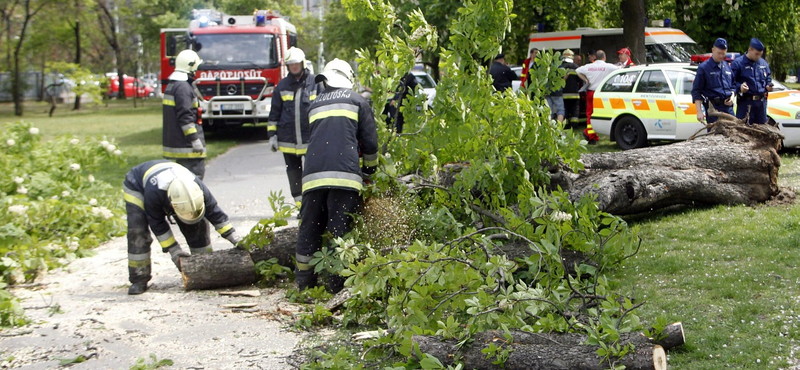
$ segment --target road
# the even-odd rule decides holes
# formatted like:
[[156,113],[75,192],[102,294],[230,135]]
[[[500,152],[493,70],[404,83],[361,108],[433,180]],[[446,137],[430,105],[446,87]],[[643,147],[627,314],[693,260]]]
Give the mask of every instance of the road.
[[[156,249],[153,253],[153,276],[148,293],[138,296],[128,296],[126,241],[124,237],[114,239],[96,249],[96,255],[74,261],[65,267],[48,273],[37,281],[41,286],[14,290],[34,323],[28,326],[3,332],[0,338],[0,368],[41,369],[57,368],[60,360],[84,356],[87,361],[73,365],[71,369],[128,369],[139,358],[147,359],[152,353],[160,359],[171,359],[176,364],[170,369],[288,369],[285,357],[290,355],[301,338],[295,333],[286,330],[287,323],[298,308],[285,300],[283,289],[260,289],[262,296],[255,298],[237,298],[220,296],[217,291],[183,292],[180,275],[168,257]],[[251,141],[232,149],[209,163],[205,181],[242,236],[261,218],[271,214],[267,197],[270,191],[282,190],[287,199],[291,199],[281,154],[270,152],[265,141]],[[259,311],[254,313],[234,313],[221,307],[223,303],[257,302]],[[232,247],[212,231],[214,250]],[[175,235],[186,249],[185,241],[175,227]]]

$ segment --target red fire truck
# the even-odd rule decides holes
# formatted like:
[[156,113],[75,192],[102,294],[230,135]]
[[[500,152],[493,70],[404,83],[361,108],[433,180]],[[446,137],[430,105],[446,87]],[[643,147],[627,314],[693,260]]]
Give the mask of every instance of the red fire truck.
[[161,79],[163,92],[174,69],[175,56],[181,51],[189,47],[197,52],[203,61],[196,73],[194,84],[195,91],[200,100],[201,116],[204,128],[209,131],[226,126],[240,126],[246,123],[266,122],[270,111],[273,87],[288,73],[283,61],[286,50],[297,44],[296,27],[271,11],[256,10],[253,15],[245,16],[226,15],[212,9],[193,10],[193,18],[188,29],[161,29]]

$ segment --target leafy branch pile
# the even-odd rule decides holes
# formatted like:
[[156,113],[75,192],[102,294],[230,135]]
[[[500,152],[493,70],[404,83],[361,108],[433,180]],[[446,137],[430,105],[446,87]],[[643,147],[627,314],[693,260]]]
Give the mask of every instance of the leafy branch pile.
[[122,153],[113,142],[100,138],[82,138],[63,136],[47,141],[43,140],[39,129],[26,122],[5,125],[0,132],[0,241],[0,326],[20,325],[25,323],[23,312],[16,300],[5,288],[9,284],[20,284],[31,280],[43,272],[89,254],[91,249],[110,238],[124,234],[125,224],[122,218],[124,210],[118,187],[96,180],[92,173],[105,163],[124,163],[121,157]]
[[[520,329],[531,332],[567,332],[585,334],[587,344],[599,346],[596,354],[610,367],[619,368],[616,361],[634,348],[620,342],[620,334],[643,329],[633,310],[641,304],[612,292],[612,283],[603,275],[639,250],[639,239],[621,218],[599,211],[595,201],[587,197],[572,203],[564,192],[547,190],[549,164],[559,163],[579,171],[582,144],[550,118],[543,97],[548,89],[563,85],[563,70],[558,70],[559,55],[541,54],[529,91],[497,93],[493,90],[485,63],[498,54],[513,15],[511,0],[465,1],[449,25],[450,49],[440,51],[442,77],[433,106],[429,108],[420,94],[404,104],[407,134],[397,136],[385,128],[378,131],[387,148],[368,201],[391,206],[393,211],[368,206],[351,235],[333,241],[333,246],[318,253],[318,270],[328,270],[348,277],[346,284],[353,296],[345,305],[343,323],[390,329],[364,342],[363,352],[315,353],[306,368],[350,368],[354,362],[364,369],[388,365],[386,358],[397,360],[390,368],[444,368],[438,360],[421,353],[412,341],[413,335],[433,335],[467,345],[474,334],[488,330]],[[381,0],[346,0],[342,2],[353,20],[361,16],[380,22],[381,39],[374,52],[359,51],[359,74],[364,85],[372,86],[374,109],[379,112],[395,84],[413,65],[415,56],[435,46],[437,34],[419,11],[410,13],[409,29],[402,29],[391,4]],[[499,346],[485,353],[502,366],[510,351]],[[370,231],[397,228],[408,231],[406,240]],[[561,256],[568,251],[581,257],[565,264]]]

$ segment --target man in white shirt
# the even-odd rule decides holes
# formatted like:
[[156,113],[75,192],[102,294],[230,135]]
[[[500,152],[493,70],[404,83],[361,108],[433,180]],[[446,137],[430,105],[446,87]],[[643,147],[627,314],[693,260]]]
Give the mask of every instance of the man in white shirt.
[[599,88],[602,80],[611,72],[620,68],[614,65],[606,63],[606,55],[604,51],[598,50],[595,54],[597,59],[592,63],[580,67],[576,70],[578,77],[585,81],[588,87],[586,101],[586,107],[587,127],[584,131],[584,136],[590,145],[595,145],[600,138],[593,129],[591,125],[591,115],[593,112],[593,99],[594,91]]

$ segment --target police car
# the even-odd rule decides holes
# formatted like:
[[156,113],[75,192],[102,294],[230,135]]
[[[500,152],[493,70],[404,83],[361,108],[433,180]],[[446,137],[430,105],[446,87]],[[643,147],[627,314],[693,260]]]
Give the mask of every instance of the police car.
[[[678,141],[687,139],[705,127],[696,120],[697,110],[690,96],[696,68],[684,65],[661,65],[634,67],[617,70],[608,75],[594,94],[594,108],[591,120],[593,128],[597,133],[607,135],[623,150],[645,147],[649,141],[662,140]],[[768,97],[768,115],[771,124],[777,124],[785,136],[784,147],[800,147],[800,91],[790,90],[775,82],[776,88]]]

